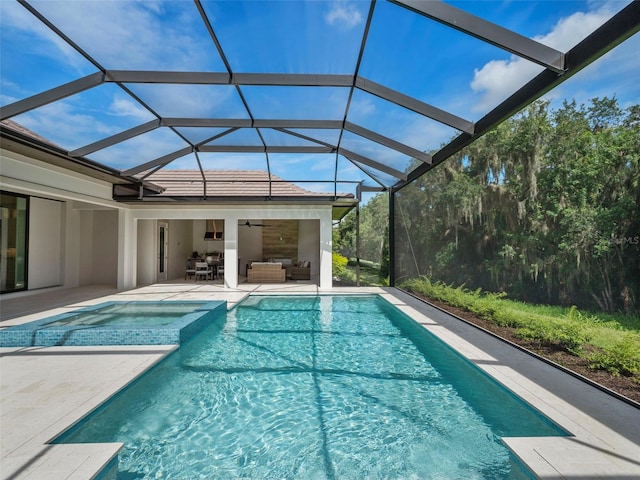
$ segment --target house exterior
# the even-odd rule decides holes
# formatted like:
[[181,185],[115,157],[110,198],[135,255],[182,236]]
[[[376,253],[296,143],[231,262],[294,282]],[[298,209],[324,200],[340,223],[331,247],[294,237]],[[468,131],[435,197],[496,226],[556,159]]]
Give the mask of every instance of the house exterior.
[[[123,289],[184,277],[186,259],[194,253],[221,252],[225,257],[224,286],[235,288],[250,262],[289,257],[294,262],[305,260],[311,263],[311,278],[322,289],[331,289],[332,220],[342,216],[358,202],[353,196],[315,193],[260,171],[233,170],[219,171],[193,171],[167,170],[148,176],[144,183],[123,180],[122,175],[84,162],[81,166],[63,150],[11,121],[3,121],[0,180],[4,204],[16,199],[25,207],[3,208],[2,225],[2,257],[3,293],[52,287],[75,287],[94,284],[110,285]],[[22,246],[13,245],[16,226],[23,229]],[[139,187],[148,189],[143,197],[137,195]]]

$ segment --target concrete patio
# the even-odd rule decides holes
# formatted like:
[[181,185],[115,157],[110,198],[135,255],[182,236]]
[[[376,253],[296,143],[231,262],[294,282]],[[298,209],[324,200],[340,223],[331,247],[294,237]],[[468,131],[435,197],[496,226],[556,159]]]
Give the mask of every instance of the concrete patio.
[[[605,393],[549,365],[394,288],[334,288],[331,293],[378,293],[573,435],[568,437],[507,438],[503,441],[542,479],[640,479],[640,410]],[[120,444],[51,445],[47,443],[173,350],[175,346],[127,347],[38,347],[1,349],[0,368],[1,399],[0,474],[1,479],[91,479],[119,452]],[[236,289],[225,289],[222,285],[180,282],[168,282],[125,291],[99,287],[47,291],[42,293],[3,298],[0,328],[35,320],[81,307],[112,300],[226,300],[230,309],[249,294],[322,294],[316,285],[287,284],[259,285],[242,284]]]

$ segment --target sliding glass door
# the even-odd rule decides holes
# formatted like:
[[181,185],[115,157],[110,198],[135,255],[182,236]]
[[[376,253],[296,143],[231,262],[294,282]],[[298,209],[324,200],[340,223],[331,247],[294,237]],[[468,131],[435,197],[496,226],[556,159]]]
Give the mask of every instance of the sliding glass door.
[[160,222],[158,224],[158,260],[157,281],[167,281],[168,253],[168,224]]
[[7,192],[0,192],[1,196],[0,206],[1,210],[0,225],[0,285],[2,293],[27,289],[27,246],[28,224],[28,213],[29,201],[28,197]]

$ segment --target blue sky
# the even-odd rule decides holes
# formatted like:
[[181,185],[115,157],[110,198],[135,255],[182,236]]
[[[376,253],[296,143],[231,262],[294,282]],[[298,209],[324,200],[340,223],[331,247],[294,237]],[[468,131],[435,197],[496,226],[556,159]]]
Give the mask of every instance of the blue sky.
[[[380,0],[376,7],[359,75],[469,120],[477,120],[542,69],[526,60],[409,12],[399,6]],[[353,74],[369,6],[369,1],[267,1],[202,2],[234,73],[251,72]],[[152,1],[33,0],[32,4],[105,68],[119,70],[225,71],[224,63],[216,51],[192,1]],[[95,72],[97,68],[72,49],[17,2],[0,0],[0,104],[5,105]],[[80,147],[156,118],[116,84],[106,84],[13,118],[18,122],[69,150]],[[456,1],[451,4],[562,51],[567,51],[629,1]],[[640,102],[640,63],[634,58],[640,47],[640,33],[547,95],[554,102],[575,98],[580,104],[593,97],[616,96],[623,108]],[[126,87],[163,117],[245,118],[249,117],[233,86],[133,84]],[[456,134],[455,130],[356,89],[347,120],[421,150],[433,150]],[[277,87],[254,86],[241,89],[255,118],[342,120],[349,91],[343,88]],[[270,155],[271,173],[293,180],[334,180],[337,170],[339,179],[376,185],[361,170],[341,157],[337,166],[335,155]],[[124,170],[187,146],[183,140],[169,129],[159,129],[87,157]],[[402,171],[410,158],[353,134],[345,135],[342,145]],[[266,168],[264,154],[198,154],[204,168]],[[218,144],[253,145],[261,141],[253,131],[240,131],[219,140]],[[283,145],[305,145],[306,141],[270,130],[262,132],[268,141]],[[219,129],[179,129],[187,139],[198,142],[219,133]],[[198,168],[193,153],[172,162],[168,168]],[[336,131],[299,131],[333,143]],[[327,185],[304,184],[307,188],[327,190]],[[377,176],[384,184],[394,182],[387,174]],[[351,189],[346,183],[339,191]]]

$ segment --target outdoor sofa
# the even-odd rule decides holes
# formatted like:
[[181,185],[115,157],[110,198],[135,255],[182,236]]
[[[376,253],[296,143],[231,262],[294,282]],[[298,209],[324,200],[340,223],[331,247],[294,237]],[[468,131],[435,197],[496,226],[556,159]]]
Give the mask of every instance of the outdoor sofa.
[[310,280],[310,261],[301,261],[296,264],[290,267],[290,276],[292,280]]
[[252,262],[250,267],[247,271],[247,283],[284,283],[286,280],[286,270],[280,262]]

